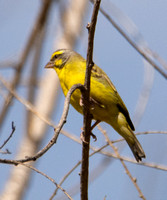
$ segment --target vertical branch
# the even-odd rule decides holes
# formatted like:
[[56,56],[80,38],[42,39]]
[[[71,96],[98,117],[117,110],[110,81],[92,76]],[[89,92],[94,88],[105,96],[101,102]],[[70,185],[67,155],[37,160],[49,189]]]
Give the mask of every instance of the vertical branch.
[[89,164],[89,149],[90,139],[91,127],[91,123],[92,117],[89,110],[90,104],[89,106],[90,88],[90,82],[91,70],[94,64],[93,61],[93,51],[94,37],[96,24],[98,12],[100,5],[101,0],[96,0],[95,4],[94,2],[94,7],[91,20],[91,23],[87,25],[88,31],[88,42],[87,59],[86,68],[85,81],[84,85],[86,90],[84,93],[83,101],[84,103],[83,110],[84,116],[83,133],[82,152],[82,157],[81,176],[81,200],[87,200],[88,198],[88,190]]

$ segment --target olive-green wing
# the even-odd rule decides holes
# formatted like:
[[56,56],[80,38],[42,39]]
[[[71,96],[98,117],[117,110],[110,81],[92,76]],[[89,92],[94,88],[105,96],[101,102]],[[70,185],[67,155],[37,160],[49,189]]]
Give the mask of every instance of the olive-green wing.
[[[92,79],[93,79],[99,82],[103,85],[105,85],[105,87],[109,90],[113,97],[116,101],[115,100],[116,104],[116,105],[120,111],[121,112],[123,113],[126,118],[127,121],[132,130],[135,130],[134,126],[130,118],[129,113],[125,105],[117,91],[115,87],[105,72],[97,66],[95,64],[92,69],[92,73],[91,75]],[[98,102],[99,103],[100,103],[99,100],[100,99],[96,100],[96,99],[94,100]],[[101,101],[102,106],[103,108],[103,104]]]

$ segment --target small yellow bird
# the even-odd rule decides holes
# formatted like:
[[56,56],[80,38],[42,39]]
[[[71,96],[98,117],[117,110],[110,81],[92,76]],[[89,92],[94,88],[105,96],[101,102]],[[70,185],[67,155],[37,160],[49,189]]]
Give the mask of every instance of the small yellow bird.
[[[145,158],[145,154],[138,140],[133,132],[135,129],[131,120],[127,109],[124,103],[118,93],[115,87],[105,72],[100,68],[96,65],[94,65],[91,72],[90,97],[91,106],[90,111],[92,115],[94,120],[103,121],[109,124],[126,140],[134,155],[138,163],[143,158]],[[86,67],[86,60],[82,56],[75,52],[71,50],[65,49],[56,50],[52,55],[50,60],[44,68],[53,68],[57,72],[64,95],[66,96],[70,88],[75,84],[84,84]],[[78,89],[72,94],[70,102],[76,110],[82,114],[83,110],[81,103],[81,93],[79,89]]]

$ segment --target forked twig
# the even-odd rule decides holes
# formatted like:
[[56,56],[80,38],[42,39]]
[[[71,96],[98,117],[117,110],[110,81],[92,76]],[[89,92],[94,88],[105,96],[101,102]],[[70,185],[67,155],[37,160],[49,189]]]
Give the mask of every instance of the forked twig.
[[5,145],[6,145],[13,135],[15,131],[16,127],[14,126],[14,122],[12,120],[12,131],[9,136],[0,147],[1,150]]
[[1,76],[0,79],[0,80],[5,87],[7,88],[10,93],[14,96],[22,103],[32,112],[34,113],[41,119],[52,126],[55,130],[54,136],[52,138],[48,144],[41,150],[36,154],[35,155],[30,157],[26,157],[25,159],[15,160],[0,159],[0,163],[17,164],[26,162],[30,161],[34,161],[40,157],[50,149],[56,142],[60,132],[63,126],[66,122],[66,120],[69,108],[70,100],[72,93],[77,89],[84,90],[84,86],[80,84],[73,85],[69,91],[68,92],[65,100],[63,113],[58,125],[56,126],[44,116],[39,114],[38,112],[33,105],[28,102],[27,101],[20,98],[12,89]]

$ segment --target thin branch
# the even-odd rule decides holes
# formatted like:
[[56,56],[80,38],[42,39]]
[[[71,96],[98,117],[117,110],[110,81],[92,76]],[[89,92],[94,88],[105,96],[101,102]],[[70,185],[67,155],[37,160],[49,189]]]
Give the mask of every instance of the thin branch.
[[[147,131],[143,132],[135,133],[135,135],[142,135],[155,134],[167,134],[167,131]],[[125,141],[125,139],[124,138],[120,138],[120,139],[112,141],[112,143],[117,143],[118,142]]]
[[3,154],[11,154],[11,152],[7,149],[4,151],[0,150],[0,153]]
[[[54,128],[56,128],[56,126],[55,126],[53,121],[47,118],[46,116],[39,112],[38,111],[35,106],[34,106],[29,102],[23,98],[18,95],[11,87],[1,75],[0,77],[0,81],[5,88],[20,102],[25,106],[27,110],[31,111],[34,115],[44,122],[50,126]],[[62,130],[62,134],[76,142],[80,144],[81,144],[81,143],[80,139],[75,136],[76,135],[71,135],[66,131]],[[85,87],[81,86],[82,89],[85,89],[83,88]]]
[[[156,163],[143,162],[137,163],[135,159],[123,156],[120,156],[120,158],[124,161],[137,165],[145,166],[146,167],[152,168],[164,171],[167,171],[167,166],[158,164]],[[100,151],[101,154],[117,159],[119,159],[115,154],[108,152],[104,151]],[[92,147],[92,151],[94,149],[94,151],[98,151],[98,148],[93,148]],[[104,145],[104,148],[110,145],[108,143]]]
[[[137,163],[134,159],[122,156],[120,156],[120,157],[123,161],[131,163],[137,165],[146,166],[144,167],[154,168],[158,170],[167,171],[167,166],[154,163],[145,162]],[[115,154],[105,151],[101,151],[110,145],[107,142],[106,144],[99,148],[100,147],[96,147],[90,146],[91,150],[93,150],[89,157],[91,157],[96,154],[99,153],[105,156],[111,157],[115,159],[119,159]],[[73,167],[73,168],[68,171],[68,172],[62,179],[59,183],[59,185],[62,185],[65,181],[77,167],[81,164],[81,160],[80,159]],[[54,192],[50,198],[50,200],[52,200],[57,193],[58,189],[58,187]],[[148,131],[150,132],[137,133],[139,134],[152,133],[156,133],[160,131]],[[74,139],[77,143],[81,143],[80,140],[76,140],[76,138]],[[160,132],[163,134],[167,134],[167,132],[163,131]],[[113,143],[118,141],[111,141]],[[123,141],[123,139],[120,140]],[[65,133],[67,134],[66,131]],[[67,137],[69,137],[68,135]]]
[[[50,124],[53,128],[54,126],[55,131],[54,135],[48,144],[41,150],[36,154],[34,156],[26,157],[25,159],[15,160],[0,159],[0,163],[17,164],[26,162],[30,161],[34,161],[36,160],[48,151],[56,142],[60,132],[63,126],[66,122],[66,120],[69,108],[70,100],[72,93],[77,89],[79,89],[84,90],[84,86],[80,84],[76,84],[75,86],[74,84],[68,92],[65,100],[63,113],[58,125],[56,127],[54,124]],[[6,84],[4,80],[3,80],[1,76],[0,79],[3,84],[12,94],[14,96],[17,98],[19,98],[18,97],[14,91],[7,85]],[[24,102],[29,109],[37,114],[40,114],[36,112],[35,108],[32,108],[32,105],[28,102]],[[38,115],[39,118],[48,123],[50,123],[47,118],[41,115]],[[21,99],[18,100],[22,101]]]
[[[134,46],[134,49],[144,57],[156,70],[166,79],[167,79],[167,73],[158,65],[151,59],[150,55],[148,56],[145,52],[145,50],[141,49],[138,45],[134,43],[131,39],[123,30],[112,18],[109,14],[107,14],[103,8],[100,8],[100,11],[107,19],[119,32],[131,45],[133,48]],[[90,0],[92,4],[94,1],[94,0]]]
[[[115,159],[120,159],[120,157],[123,161],[131,163],[137,165],[146,166],[144,167],[154,168],[158,170],[167,171],[167,166],[163,165],[161,165],[154,163],[143,162],[137,163],[135,159],[130,158],[123,156],[119,156],[119,157],[115,154],[109,152],[103,151],[101,151],[110,145],[108,143],[99,148],[95,147],[89,147],[94,151],[90,154],[90,158],[91,157],[96,154],[99,153],[100,153],[106,156],[111,157]],[[69,170],[69,171],[62,179],[59,184],[60,185],[62,185],[64,182],[71,174],[81,163],[81,160],[77,162],[71,170]],[[51,200],[52,200],[55,195],[56,195],[58,188],[57,188],[50,199]]]
[[[82,160],[78,161],[72,168],[72,169],[68,171],[68,172],[62,179],[59,183],[60,187],[65,181],[72,173],[82,162]],[[89,156],[90,157],[91,157],[105,148],[106,146],[105,145],[103,146],[102,147],[97,149],[97,150],[92,152]],[[59,188],[57,188],[54,192],[49,200],[52,200],[57,193],[57,192]],[[93,148],[92,149],[93,151]]]
[[[69,171],[66,175],[65,173],[65,175],[59,183],[60,187],[65,181],[72,173],[81,163],[81,160],[76,163],[78,164],[75,164],[73,168],[70,170]],[[49,200],[52,200],[56,195],[59,188],[57,187],[53,194],[52,195]]]
[[60,185],[56,183],[54,179],[50,177],[46,174],[44,173],[32,166],[27,164],[19,163],[22,165],[30,169],[31,169],[40,174],[49,180],[53,183],[54,183],[54,185],[62,191],[68,198],[68,199],[72,200],[72,197],[67,193],[65,189],[63,189]]
[[[5,145],[6,145],[13,135],[15,131],[16,127],[14,126],[14,122],[12,120],[12,131],[9,136],[0,147],[1,150]],[[8,150],[8,152],[9,152],[9,151]]]
[[[100,153],[106,156],[111,157],[115,159],[119,159],[121,158],[123,161],[135,164],[135,165],[139,165],[151,168],[154,168],[158,170],[167,171],[167,166],[161,165],[154,163],[143,162],[137,163],[134,159],[122,156],[119,156],[119,158],[118,157],[117,155],[109,152],[101,151],[105,148],[109,146],[108,142],[107,144],[106,144],[99,148],[94,147],[90,147],[93,151],[90,155],[90,157],[96,154],[96,153]],[[62,185],[65,181],[77,167],[81,164],[81,160],[77,162],[73,167],[62,179],[59,183],[59,185]],[[51,200],[52,200],[57,193],[58,189],[59,188],[57,188],[52,195],[50,199]],[[76,186],[72,187],[75,188],[76,188]],[[72,195],[72,192],[69,193]],[[58,198],[56,199],[60,199],[62,198]]]
[[120,156],[120,155],[117,149],[110,140],[106,132],[107,131],[104,131],[102,132],[106,139],[106,140],[110,146],[111,146],[114,151],[116,155],[120,161],[126,172],[126,173],[129,177],[132,182],[136,188],[139,194],[140,198],[144,199],[142,200],[146,200],[146,199],[143,194],[137,183],[137,179],[133,177],[127,167],[124,162]]

